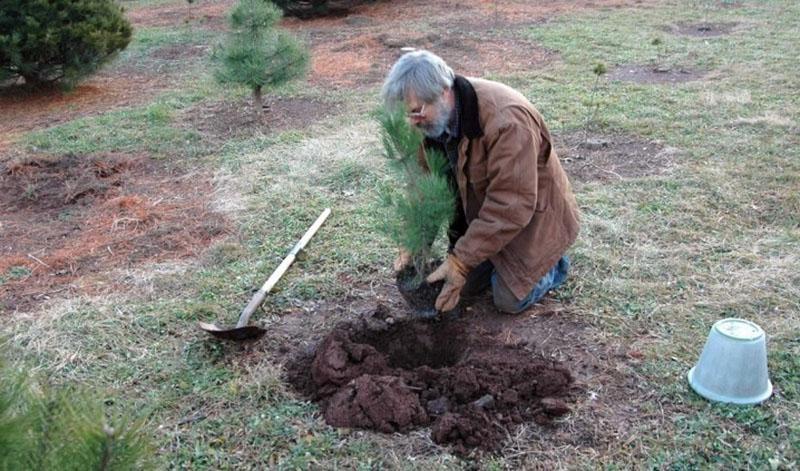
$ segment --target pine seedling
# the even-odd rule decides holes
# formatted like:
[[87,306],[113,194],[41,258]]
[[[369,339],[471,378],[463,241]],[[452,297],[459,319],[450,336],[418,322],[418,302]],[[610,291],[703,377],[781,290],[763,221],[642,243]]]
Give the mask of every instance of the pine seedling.
[[381,192],[381,201],[389,210],[381,228],[396,244],[410,253],[417,276],[421,277],[427,264],[431,259],[432,247],[436,239],[450,222],[454,214],[455,196],[446,175],[447,160],[440,152],[432,151],[426,152],[424,164],[418,158],[423,139],[420,133],[409,124],[402,110],[391,110],[383,109],[378,112],[384,155],[400,185],[385,186]]
[[597,111],[599,107],[599,102],[594,100],[598,91],[601,77],[607,73],[607,68],[605,64],[601,62],[599,62],[593,67],[592,72],[595,76],[595,80],[591,90],[589,101],[589,110],[584,128],[584,141],[588,136],[588,131],[591,124],[595,120]]

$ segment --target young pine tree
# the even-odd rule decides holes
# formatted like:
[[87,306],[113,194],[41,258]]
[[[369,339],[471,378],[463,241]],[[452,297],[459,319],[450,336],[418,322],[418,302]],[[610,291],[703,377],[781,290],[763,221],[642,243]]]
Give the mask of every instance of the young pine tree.
[[432,247],[436,239],[450,222],[454,214],[455,196],[446,176],[447,160],[441,153],[433,151],[426,152],[426,168],[419,164],[418,153],[423,139],[420,133],[409,124],[403,110],[391,111],[384,109],[378,112],[384,154],[397,178],[399,185],[387,186],[381,192],[381,201],[389,210],[381,228],[397,245],[409,252],[418,277],[422,276],[425,267],[431,260]]
[[263,0],[241,0],[234,8],[230,17],[231,32],[226,42],[216,53],[220,64],[216,76],[221,83],[235,83],[247,86],[252,90],[255,116],[260,119],[263,107],[262,92],[264,87],[276,86],[301,76],[305,73],[309,59],[308,51],[294,38],[276,27],[282,15],[281,10],[269,1]]

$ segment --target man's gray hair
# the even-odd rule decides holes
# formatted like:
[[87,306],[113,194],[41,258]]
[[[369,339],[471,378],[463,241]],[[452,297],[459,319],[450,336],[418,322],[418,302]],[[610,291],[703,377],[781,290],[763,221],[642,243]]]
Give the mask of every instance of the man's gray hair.
[[417,50],[403,55],[392,67],[383,85],[381,94],[385,105],[390,108],[403,101],[412,92],[421,100],[426,103],[433,103],[442,93],[446,89],[452,87],[455,76],[453,70],[438,56],[426,50]]

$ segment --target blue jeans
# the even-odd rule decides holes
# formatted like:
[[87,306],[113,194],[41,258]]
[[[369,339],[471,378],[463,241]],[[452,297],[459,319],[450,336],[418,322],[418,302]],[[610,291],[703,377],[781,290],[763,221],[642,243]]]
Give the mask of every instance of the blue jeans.
[[554,289],[563,284],[567,277],[570,265],[569,259],[565,254],[539,281],[534,287],[530,293],[521,300],[518,300],[494,270],[491,276],[491,282],[495,306],[503,312],[514,313],[518,313],[526,309],[541,299],[549,290]]

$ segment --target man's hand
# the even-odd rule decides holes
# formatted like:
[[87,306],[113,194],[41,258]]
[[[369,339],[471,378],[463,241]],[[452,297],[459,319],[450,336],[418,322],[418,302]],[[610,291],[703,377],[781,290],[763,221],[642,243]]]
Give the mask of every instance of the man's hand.
[[406,250],[400,247],[398,255],[393,264],[393,268],[395,272],[399,272],[403,270],[407,266],[411,263],[411,254]]
[[443,312],[451,310],[456,306],[460,298],[460,293],[466,281],[467,269],[455,255],[450,254],[446,260],[432,273],[425,279],[429,283],[433,283],[440,280],[445,280],[445,284],[436,300],[435,305],[437,310]]

